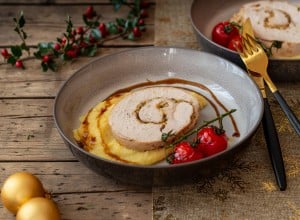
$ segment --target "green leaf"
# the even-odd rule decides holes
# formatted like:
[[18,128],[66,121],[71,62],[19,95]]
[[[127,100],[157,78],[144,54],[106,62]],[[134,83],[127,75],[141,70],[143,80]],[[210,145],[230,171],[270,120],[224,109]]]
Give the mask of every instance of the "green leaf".
[[110,34],[118,34],[119,32],[118,28],[116,24],[112,22],[108,22],[110,23],[107,23],[107,28]]
[[121,18],[116,18],[116,21],[119,26],[124,27],[125,27],[126,21],[125,19]]
[[24,42],[20,45],[22,50],[24,50],[29,51],[30,49]]
[[48,48],[48,43],[46,42],[42,42],[38,44],[38,47],[39,49]]
[[18,27],[17,27],[13,29],[15,30],[14,31],[18,33],[19,35],[20,31]]
[[87,49],[87,56],[91,57],[95,56],[95,55],[97,51],[97,45],[96,44],[91,46],[85,49]]
[[41,42],[43,43],[39,43],[38,46],[38,51],[41,56],[43,56],[47,54],[52,54],[53,52],[53,48],[51,43]]
[[66,21],[67,25],[66,32],[70,34],[72,32],[73,24],[71,20],[71,17],[69,16],[67,16],[67,20]]
[[48,69],[48,64],[43,62],[41,62],[41,66],[44,72],[46,72]]
[[49,69],[50,69],[54,72],[56,72],[58,68],[55,62],[53,61],[49,62],[48,65]]
[[125,25],[124,26],[126,30],[133,28],[132,27],[132,22],[131,24],[130,20],[126,20]]
[[97,40],[101,39],[102,36],[100,31],[98,30],[100,29],[92,29],[91,32],[91,34],[96,41],[99,41]]
[[132,25],[133,27],[137,26],[138,22],[138,18],[136,16],[132,21]]
[[15,64],[17,59],[13,56],[10,56],[7,61],[7,63],[9,63],[13,65]]
[[37,59],[41,59],[42,58],[41,53],[40,51],[36,51],[35,53],[34,51],[34,55]]
[[64,51],[68,51],[68,50],[72,49],[72,45],[68,43],[65,45]]
[[27,40],[27,36],[26,31],[25,33],[22,29],[21,32],[23,36],[24,41],[26,38]]
[[62,55],[61,53],[61,59],[65,61],[67,60],[71,60],[70,59],[64,52]]
[[23,10],[22,12],[21,10],[18,22],[18,24],[20,28],[24,27],[24,26],[26,22],[23,14]]
[[130,32],[127,38],[130,40],[135,40],[135,38],[133,32]]
[[53,53],[55,57],[59,57],[60,53],[56,50],[52,50]]
[[53,42],[49,42],[48,45],[48,49],[53,49],[54,47],[54,43]]
[[22,50],[21,46],[17,46],[19,45],[15,46],[11,46],[10,48],[13,55],[14,56],[18,58],[22,56]]
[[92,22],[89,22],[85,15],[83,15],[82,18],[86,26],[90,27]]
[[121,8],[122,4],[126,3],[126,1],[122,0],[111,0],[112,4],[113,2],[114,10],[117,11]]

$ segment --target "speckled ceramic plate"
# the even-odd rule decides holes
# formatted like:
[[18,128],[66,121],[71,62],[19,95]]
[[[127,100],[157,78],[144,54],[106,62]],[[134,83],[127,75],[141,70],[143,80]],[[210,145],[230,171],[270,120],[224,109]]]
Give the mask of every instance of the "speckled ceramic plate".
[[[229,20],[230,17],[239,10],[242,5],[248,2],[254,2],[249,0],[229,0],[225,1],[213,0],[208,1],[198,0],[194,0],[192,4],[190,13],[191,21],[193,27],[199,43],[204,50],[225,58],[231,61],[244,68],[244,65],[237,52],[232,51],[215,43],[211,39],[211,32],[214,26],[219,22]],[[292,58],[280,59],[271,58],[269,64],[268,72],[271,77],[274,81],[300,81],[300,57],[296,58]],[[288,2],[294,3],[300,5],[299,1],[295,0],[291,0]]]
[[[213,167],[221,167],[221,161],[246,144],[253,134],[260,123],[263,111],[263,104],[260,92],[255,84],[242,69],[232,63],[214,55],[199,51],[179,48],[148,47],[136,49],[109,55],[92,62],[75,73],[67,80],[58,93],[55,101],[54,116],[58,130],[66,144],[77,158],[90,168],[98,173],[106,174],[124,182],[146,185],[165,183],[184,177],[189,180],[194,175],[198,175],[209,172]],[[164,80],[174,78],[198,83],[208,88],[227,109],[238,109],[233,115],[240,133],[240,137],[232,138],[229,148],[223,152],[199,161],[177,165],[170,165],[164,162],[149,166],[132,165],[103,159],[87,152],[77,145],[73,137],[72,131],[79,126],[79,117],[84,114],[91,108],[117,90],[144,82]],[[201,120],[208,120],[216,117],[215,110],[211,107],[215,104],[209,104],[201,112]],[[206,90],[184,83],[177,82],[175,86],[188,87],[210,98],[211,94]],[[229,136],[235,132],[231,121],[228,117],[224,122],[224,126]],[[226,110],[216,103],[217,108],[221,113]]]

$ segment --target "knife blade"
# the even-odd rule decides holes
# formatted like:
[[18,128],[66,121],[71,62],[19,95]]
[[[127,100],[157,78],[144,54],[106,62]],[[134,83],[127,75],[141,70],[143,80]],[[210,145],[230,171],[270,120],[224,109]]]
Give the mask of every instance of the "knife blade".
[[[256,83],[260,90],[264,101],[264,111],[262,121],[264,133],[269,154],[272,165],[276,179],[277,184],[280,190],[285,190],[287,186],[286,179],[285,169],[279,140],[278,135],[270,107],[265,90],[265,86],[263,78],[255,73],[251,72],[247,69],[248,73],[253,79]],[[255,38],[251,22],[249,18],[248,18],[243,25],[243,30],[242,34],[245,38],[247,34]]]

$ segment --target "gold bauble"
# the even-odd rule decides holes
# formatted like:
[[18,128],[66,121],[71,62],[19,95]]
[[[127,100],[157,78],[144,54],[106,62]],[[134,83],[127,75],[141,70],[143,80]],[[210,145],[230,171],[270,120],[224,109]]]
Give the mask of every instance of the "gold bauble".
[[18,210],[25,202],[34,197],[44,197],[46,193],[39,179],[33,175],[27,172],[18,172],[14,174],[13,174],[6,179],[1,190],[1,198],[4,206],[10,211],[15,214],[16,214]]
[[60,216],[59,211],[56,205],[51,199],[41,197],[37,197],[29,200],[24,204],[21,207],[17,213],[16,218],[16,220],[60,220]]

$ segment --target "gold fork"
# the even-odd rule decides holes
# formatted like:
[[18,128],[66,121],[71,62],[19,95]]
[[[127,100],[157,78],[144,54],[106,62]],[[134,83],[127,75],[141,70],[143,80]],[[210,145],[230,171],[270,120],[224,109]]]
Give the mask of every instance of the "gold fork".
[[[245,63],[247,70],[257,84],[262,94],[264,102],[264,111],[262,119],[262,123],[266,142],[267,147],[272,165],[276,180],[278,186],[280,190],[285,190],[287,186],[286,176],[284,163],[277,131],[275,125],[272,114],[266,94],[265,90],[265,86],[263,78],[261,75],[257,76],[253,76],[248,69],[247,64]],[[247,34],[254,38],[254,34],[250,19],[249,18],[244,22],[242,32],[242,36],[247,37]],[[241,55],[241,51],[237,44],[235,47]]]
[[253,37],[248,34],[243,39],[242,43],[243,51],[240,51],[240,56],[244,62],[247,66],[249,72],[255,76],[262,76],[264,80],[273,94],[276,99],[292,125],[299,136],[300,136],[300,123],[298,119],[288,105],[270,78],[267,72],[268,58],[262,47],[261,47]]

